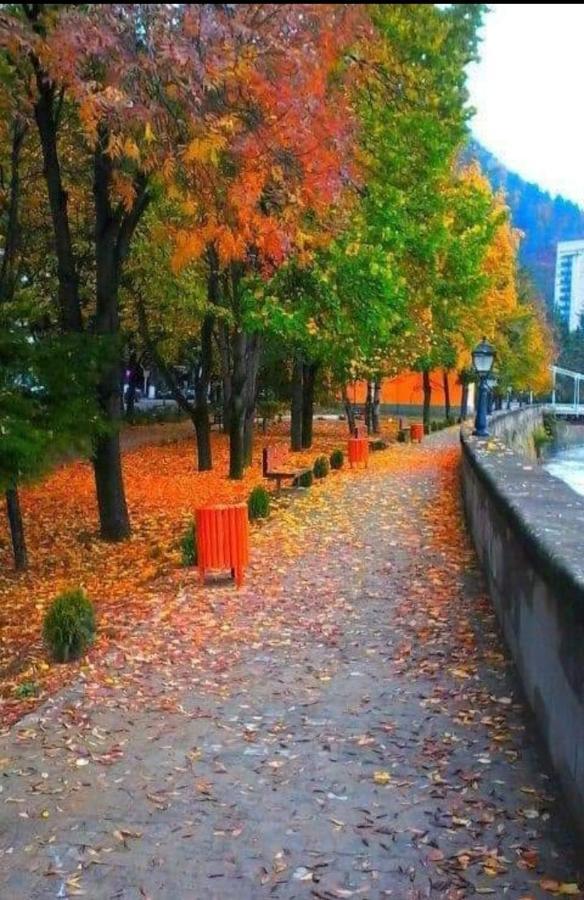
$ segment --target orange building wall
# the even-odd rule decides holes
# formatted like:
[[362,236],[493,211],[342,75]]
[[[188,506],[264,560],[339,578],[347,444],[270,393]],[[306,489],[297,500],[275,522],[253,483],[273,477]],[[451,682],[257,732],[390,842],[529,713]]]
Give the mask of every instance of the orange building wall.
[[[414,372],[405,372],[391,379],[382,380],[380,403],[390,405],[408,405],[421,406],[423,402],[423,394],[422,373]],[[440,369],[431,373],[430,378],[432,390],[431,407],[444,407],[443,373]],[[460,406],[462,390],[461,385],[457,383],[457,373],[449,373],[450,400],[453,410]],[[366,382],[360,382],[352,383],[349,387],[349,397],[353,403],[365,404],[367,387]]]

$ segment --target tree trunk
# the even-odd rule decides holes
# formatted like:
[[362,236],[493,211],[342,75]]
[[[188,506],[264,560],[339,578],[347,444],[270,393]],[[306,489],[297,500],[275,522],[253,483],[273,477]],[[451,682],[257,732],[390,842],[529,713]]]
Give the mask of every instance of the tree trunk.
[[107,136],[102,133],[94,152],[94,189],[96,218],[95,241],[96,277],[96,306],[95,331],[109,341],[109,355],[103,366],[98,385],[98,402],[109,431],[96,439],[93,462],[96,483],[101,535],[105,540],[118,541],[130,536],[130,525],[123,483],[119,436],[120,412],[120,375],[122,361],[117,339],[119,332],[118,290],[119,286],[119,218],[111,212],[110,201],[112,163],[105,151]]
[[196,408],[192,419],[196,434],[197,458],[197,467],[200,472],[212,470],[213,466],[212,461],[212,452],[210,422],[208,407],[206,404],[203,408]]
[[431,387],[430,374],[429,370],[424,369],[422,374],[423,378],[423,419],[424,431],[427,435],[430,431],[431,394]]
[[[205,397],[205,403],[200,403],[198,408],[190,402],[174,374],[171,367],[160,353],[150,333],[147,312],[142,298],[136,298],[136,305],[140,334],[149,354],[163,378],[179,408],[188,415],[192,422],[195,432],[195,440],[197,447],[197,467],[201,470],[207,470],[211,468],[211,461],[210,428],[208,418],[208,408]],[[197,379],[195,393],[197,393],[199,383]],[[196,379],[200,378],[201,373],[199,372]],[[201,468],[204,464],[205,468]]]
[[47,187],[54,236],[57,265],[59,307],[62,327],[67,331],[80,332],[83,327],[78,285],[78,278],[68,216],[68,196],[63,186],[58,150],[57,137],[58,127],[55,90],[47,74],[42,68],[37,58],[33,55],[32,60],[35,71],[38,95],[34,110],[43,157],[43,172]]
[[195,406],[193,419],[197,440],[197,458],[199,471],[207,471],[212,470],[212,458],[211,435],[208,401],[208,394],[212,365],[212,344],[213,320],[212,316],[206,316],[203,322],[201,332],[201,363],[195,381]]
[[10,528],[15,569],[22,572],[28,568],[28,561],[23,522],[18,491],[16,487],[6,489],[5,493],[7,513]]
[[302,449],[308,449],[312,447],[313,439],[314,396],[315,386],[315,380],[318,367],[317,363],[304,364],[303,376],[302,411]]
[[[68,217],[67,194],[63,188],[57,142],[58,127],[54,87],[37,60],[33,56],[38,92],[35,113],[43,157],[43,170],[48,192],[57,259],[58,293],[62,327],[67,331],[80,332],[83,327],[78,287],[78,279]],[[110,183],[107,176],[111,162],[97,147],[95,155],[94,192],[96,199],[96,229],[95,234],[97,301],[96,330],[102,334],[117,334],[117,276],[114,260],[116,246],[115,235],[108,219]],[[94,466],[102,537],[117,540],[129,535],[129,522],[123,488],[118,433],[109,433],[98,438],[95,445]],[[98,389],[98,399],[107,422],[115,427],[120,417],[119,379],[120,359],[117,353],[115,358],[106,365]]]
[[365,426],[366,426],[368,435],[372,434],[373,428],[373,380],[367,380],[367,388],[365,408]]
[[20,158],[27,125],[17,117],[12,128],[12,140],[10,174],[10,180],[4,236],[4,250],[0,265],[0,302],[9,302],[13,297],[17,283],[18,271],[18,253],[20,246],[20,238],[21,232],[19,216],[20,194]]
[[126,392],[125,400],[126,410],[125,408],[126,417],[129,422],[132,422],[134,417],[136,396],[136,386],[131,379]]
[[451,405],[450,394],[449,373],[447,369],[443,369],[443,386],[444,394],[445,416],[448,423],[451,417]]
[[234,332],[231,344],[233,368],[231,379],[231,390],[229,416],[229,434],[230,442],[229,479],[242,479],[245,465],[244,454],[245,390],[246,375],[245,360],[246,335],[239,329]]
[[230,355],[230,346],[228,329],[226,323],[220,322],[216,335],[219,348],[220,364],[221,368],[222,384],[223,429],[224,433],[230,433],[231,394],[232,390]]
[[253,453],[253,430],[257,399],[257,384],[261,351],[260,338],[258,334],[246,335],[246,381],[244,391],[245,414],[244,421],[244,467],[252,465]]
[[465,421],[468,416],[468,407],[469,385],[465,380],[462,385],[461,399],[460,414],[461,421]]
[[372,428],[373,434],[378,435],[380,432],[380,402],[381,382],[378,378],[374,383],[373,407],[372,410]]
[[342,394],[349,432],[349,435],[352,436],[356,427],[355,422],[356,422],[355,417],[354,409],[349,397],[347,385],[343,385]]
[[303,379],[304,367],[301,354],[297,352],[294,357],[292,376],[291,419],[291,428],[290,443],[291,451],[300,451],[302,447],[303,417]]

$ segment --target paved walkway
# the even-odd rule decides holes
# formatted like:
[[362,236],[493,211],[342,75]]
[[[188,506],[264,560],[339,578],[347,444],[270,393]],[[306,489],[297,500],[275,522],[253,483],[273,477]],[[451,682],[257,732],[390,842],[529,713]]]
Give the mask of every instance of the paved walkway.
[[422,448],[396,447],[390,471],[334,480],[297,500],[255,536],[250,580],[240,593],[220,581],[202,591],[193,575],[186,579],[174,604],[132,636],[126,635],[106,660],[88,665],[83,681],[0,740],[0,897],[13,900],[78,896],[127,900],[207,900],[211,898],[459,898],[485,894],[513,898],[550,897],[552,888],[572,891],[579,875],[555,787],[542,760],[463,530],[457,500],[456,438],[436,436]]

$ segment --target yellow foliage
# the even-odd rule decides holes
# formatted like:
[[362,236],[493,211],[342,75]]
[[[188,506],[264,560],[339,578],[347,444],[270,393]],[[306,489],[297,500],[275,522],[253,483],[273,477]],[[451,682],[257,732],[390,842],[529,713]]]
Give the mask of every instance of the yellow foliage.
[[124,152],[127,157],[137,162],[141,161],[140,160],[140,151],[135,141],[131,138],[127,138],[124,144]]
[[222,135],[216,134],[211,134],[204,137],[195,137],[189,144],[183,154],[183,158],[185,162],[196,162],[218,164],[219,153],[226,145],[226,139]]

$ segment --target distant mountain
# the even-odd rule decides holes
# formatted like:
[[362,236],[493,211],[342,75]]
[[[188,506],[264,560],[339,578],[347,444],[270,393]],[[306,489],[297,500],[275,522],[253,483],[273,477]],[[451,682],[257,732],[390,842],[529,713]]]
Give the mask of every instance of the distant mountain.
[[556,249],[558,241],[584,238],[584,210],[574,203],[560,196],[553,197],[535,184],[526,181],[516,174],[508,171],[498,159],[473,139],[468,148],[465,158],[475,158],[495,189],[504,189],[514,225],[524,233],[520,249],[520,261],[529,272],[536,286],[549,306],[553,304]]

